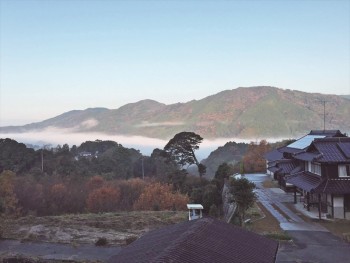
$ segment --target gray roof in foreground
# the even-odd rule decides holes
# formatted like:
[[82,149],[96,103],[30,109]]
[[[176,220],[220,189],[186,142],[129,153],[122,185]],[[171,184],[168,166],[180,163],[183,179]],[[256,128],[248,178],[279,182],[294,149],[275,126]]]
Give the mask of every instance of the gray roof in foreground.
[[210,217],[189,221],[187,221],[152,231],[148,233],[133,243],[126,247],[118,254],[112,257],[108,262],[118,262],[122,263],[141,262],[149,263],[160,262],[196,262],[207,263],[218,262],[225,263],[274,262],[278,246],[278,242],[260,235],[248,231],[216,219]]

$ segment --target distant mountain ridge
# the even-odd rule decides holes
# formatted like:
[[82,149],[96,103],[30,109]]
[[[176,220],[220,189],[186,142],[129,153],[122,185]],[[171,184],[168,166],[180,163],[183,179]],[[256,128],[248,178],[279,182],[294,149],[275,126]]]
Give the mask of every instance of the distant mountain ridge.
[[134,103],[127,104],[117,109],[91,108],[84,110],[74,110],[44,121],[20,126],[0,127],[0,133],[20,133],[32,131],[40,131],[50,128],[66,129],[71,132],[100,132],[108,134],[129,135],[137,135],[154,138],[169,139],[179,132],[184,131],[193,131],[207,139],[222,138],[293,138],[305,134],[313,129],[323,129],[324,109],[324,101],[326,101],[325,107],[326,115],[326,129],[337,129],[348,133],[350,129],[350,123],[348,119],[350,115],[350,103],[349,96],[330,95],[315,93],[308,93],[295,90],[284,90],[279,88],[264,86],[241,88],[226,90],[199,100],[194,100],[184,103],[179,103],[167,105],[153,100],[144,100]]

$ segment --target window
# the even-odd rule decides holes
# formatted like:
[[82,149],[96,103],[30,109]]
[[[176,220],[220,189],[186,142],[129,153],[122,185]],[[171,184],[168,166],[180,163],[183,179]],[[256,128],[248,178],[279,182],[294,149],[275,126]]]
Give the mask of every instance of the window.
[[350,164],[346,164],[348,165],[339,165],[338,168],[339,177],[345,177],[350,176]]
[[318,175],[321,175],[321,165],[317,163],[311,163],[311,172]]
[[312,171],[312,166],[311,162],[305,162],[305,171],[313,172]]

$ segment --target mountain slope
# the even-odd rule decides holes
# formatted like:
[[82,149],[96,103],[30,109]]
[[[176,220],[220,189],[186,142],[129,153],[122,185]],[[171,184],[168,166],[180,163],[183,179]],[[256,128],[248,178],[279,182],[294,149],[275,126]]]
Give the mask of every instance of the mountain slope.
[[[74,132],[102,132],[112,134],[137,135],[168,139],[181,131],[193,131],[208,139],[221,137],[232,138],[250,138],[295,137],[306,133],[313,129],[323,129],[324,108],[326,112],[326,129],[339,129],[343,132],[350,132],[350,125],[348,118],[350,114],[350,100],[340,96],[314,93],[307,93],[294,90],[285,90],[272,87],[253,87],[226,90],[200,100],[195,100],[184,103],[179,103],[167,105],[151,100],[145,100],[125,105],[117,109],[110,110],[103,108],[89,109],[82,111],[72,111],[41,122],[18,127],[0,127],[0,133],[23,132],[34,130],[40,130],[50,127],[69,129]],[[326,101],[325,108],[323,101]]]

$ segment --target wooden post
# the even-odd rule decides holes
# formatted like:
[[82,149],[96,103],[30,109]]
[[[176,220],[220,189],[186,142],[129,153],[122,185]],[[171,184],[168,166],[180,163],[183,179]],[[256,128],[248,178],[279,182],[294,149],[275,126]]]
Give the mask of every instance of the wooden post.
[[333,194],[331,194],[331,198],[332,212],[332,218],[334,218],[334,205]]
[[309,206],[310,202],[310,195],[308,191],[307,193],[307,197],[306,195],[307,199],[306,201],[307,203],[307,211],[310,211],[310,204]]
[[297,197],[296,193],[297,191],[296,190],[296,186],[294,186],[294,204],[297,204]]
[[318,205],[319,219],[321,219],[321,194],[318,194]]

